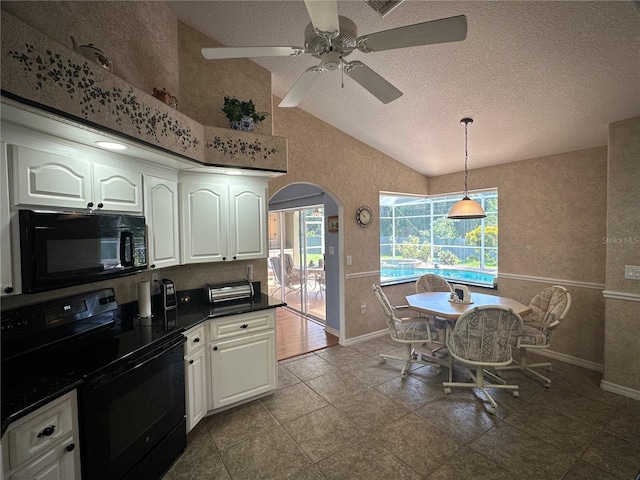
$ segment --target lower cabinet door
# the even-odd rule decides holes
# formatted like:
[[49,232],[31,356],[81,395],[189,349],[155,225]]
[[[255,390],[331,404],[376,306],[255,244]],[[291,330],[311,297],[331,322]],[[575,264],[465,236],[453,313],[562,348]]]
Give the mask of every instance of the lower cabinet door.
[[78,449],[73,437],[69,437],[68,439],[60,443],[49,451],[37,456],[34,460],[21,469],[15,472],[11,475],[10,480],[70,480],[79,479],[80,477],[76,469]]
[[276,389],[276,381],[275,336],[274,330],[262,333],[226,341],[212,342],[210,346],[211,383],[213,408],[214,410]]
[[186,380],[186,398],[187,432],[194,428],[201,419],[206,415],[208,407],[208,381],[206,363],[206,349],[202,348],[185,358]]

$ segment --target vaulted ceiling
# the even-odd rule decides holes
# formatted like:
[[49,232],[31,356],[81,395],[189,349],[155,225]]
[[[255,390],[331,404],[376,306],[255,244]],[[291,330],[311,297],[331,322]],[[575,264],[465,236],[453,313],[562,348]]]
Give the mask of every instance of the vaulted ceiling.
[[[469,161],[470,169],[606,145],[609,123],[640,115],[640,13],[630,1],[577,2],[535,1],[450,2],[405,1],[383,18],[362,0],[338,1],[338,14],[355,21],[359,35],[457,15],[467,16],[468,32],[464,41],[368,53],[353,52],[347,60],[361,60],[404,93],[399,99],[385,105],[340,71],[324,73],[307,93],[298,107],[420,172],[431,176],[461,171],[464,159],[464,129],[459,120],[471,116],[475,121],[469,128]],[[167,3],[180,20],[225,46],[304,46],[304,30],[310,20],[304,1],[179,1]],[[309,55],[296,57],[271,57],[251,59],[272,72],[273,94],[282,99],[303,72],[320,61]]]

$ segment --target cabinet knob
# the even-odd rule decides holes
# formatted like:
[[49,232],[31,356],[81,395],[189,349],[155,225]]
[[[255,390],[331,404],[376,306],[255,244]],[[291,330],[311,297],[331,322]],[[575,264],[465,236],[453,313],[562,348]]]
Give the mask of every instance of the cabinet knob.
[[193,339],[193,342],[196,343],[200,342],[200,341],[199,337],[197,337]]
[[71,452],[75,449],[75,445],[73,442],[65,447],[65,449],[67,452]]
[[13,293],[14,290],[12,286],[7,286],[7,288],[6,286],[4,290],[6,294],[7,292],[8,294]]
[[226,257],[222,257],[222,260],[225,261],[226,261]]
[[87,205],[88,208],[93,208],[94,205],[93,202],[89,202]]
[[149,267],[153,269],[156,268],[155,264],[153,264]]
[[104,206],[104,204],[102,203],[100,203],[96,206],[99,208],[103,208]]
[[194,362],[194,361],[192,358],[190,361],[189,359],[189,364],[193,364]]
[[214,351],[217,351],[218,349],[217,345],[216,347],[215,345],[213,348]]
[[50,436],[54,433],[55,429],[55,425],[51,425],[51,426],[45,428],[40,432],[37,435],[38,438]]
[[248,328],[248,324],[244,324],[240,326],[241,329],[245,329]]
[[233,256],[233,260],[236,260],[238,258],[235,256]]

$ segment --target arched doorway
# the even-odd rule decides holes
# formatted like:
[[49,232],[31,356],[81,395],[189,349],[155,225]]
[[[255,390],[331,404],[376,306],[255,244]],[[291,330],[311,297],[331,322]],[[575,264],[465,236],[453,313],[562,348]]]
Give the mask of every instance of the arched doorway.
[[324,325],[326,331],[340,337],[340,309],[339,294],[340,290],[339,259],[340,244],[339,233],[327,228],[327,217],[338,217],[339,205],[332,195],[318,186],[306,183],[299,183],[286,186],[270,198],[269,205],[269,293],[286,302],[290,308]]

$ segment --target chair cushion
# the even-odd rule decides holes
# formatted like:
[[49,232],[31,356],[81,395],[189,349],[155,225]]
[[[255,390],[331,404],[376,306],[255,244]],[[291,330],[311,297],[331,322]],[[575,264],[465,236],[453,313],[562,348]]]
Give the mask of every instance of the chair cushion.
[[524,346],[529,345],[546,345],[548,340],[547,336],[541,331],[538,328],[530,326],[524,323],[521,331],[521,335],[519,340],[520,344]]
[[425,341],[430,339],[427,322],[423,321],[416,322],[412,322],[404,323],[396,322],[395,327],[396,338],[399,340],[408,341]]

